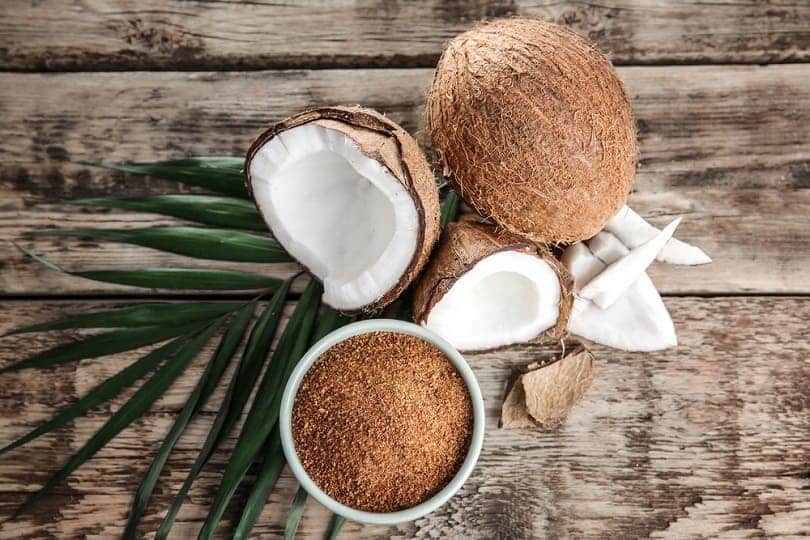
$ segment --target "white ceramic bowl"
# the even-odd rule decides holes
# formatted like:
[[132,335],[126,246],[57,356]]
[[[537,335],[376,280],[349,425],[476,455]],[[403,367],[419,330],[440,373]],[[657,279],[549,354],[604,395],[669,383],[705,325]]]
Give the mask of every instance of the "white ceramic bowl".
[[[340,328],[327,335],[308,350],[290,376],[282,398],[279,420],[283,451],[293,474],[308,493],[331,511],[350,520],[372,524],[390,525],[417,519],[437,509],[451,498],[467,480],[479,457],[483,442],[485,423],[484,404],[480,388],[473,372],[461,354],[446,341],[433,332],[412,323],[389,319],[375,319],[356,322]],[[294,401],[299,387],[307,371],[323,353],[338,343],[356,335],[380,331],[386,331],[413,335],[431,343],[441,350],[455,367],[465,382],[471,398],[473,413],[473,431],[467,455],[458,472],[445,487],[429,499],[418,505],[404,510],[388,513],[367,512],[351,508],[338,502],[319,488],[304,469],[296,453],[293,440],[291,424]]]

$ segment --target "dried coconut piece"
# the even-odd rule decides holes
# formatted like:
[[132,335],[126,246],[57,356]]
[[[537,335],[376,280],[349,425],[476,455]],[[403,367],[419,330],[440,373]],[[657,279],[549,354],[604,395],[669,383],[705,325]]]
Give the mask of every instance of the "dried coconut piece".
[[578,347],[552,364],[530,371],[522,376],[522,382],[527,412],[540,426],[548,429],[563,424],[573,407],[585,396],[592,386],[595,373],[594,357],[590,351],[583,347]]
[[501,427],[508,429],[517,429],[535,427],[548,429],[558,426],[566,420],[572,409],[585,396],[592,386],[595,373],[594,357],[590,351],[581,345],[564,354],[561,358],[541,365],[533,364],[527,367],[528,371],[519,376],[507,393],[502,406],[501,419]]
[[[624,205],[614,217],[609,220],[605,226],[604,230],[613,234],[629,248],[634,248],[653,238],[660,231],[628,206]],[[700,265],[712,262],[711,258],[701,249],[672,237],[656,257],[659,261],[677,265]]]
[[652,239],[631,250],[623,257],[610,264],[607,268],[581,289],[580,296],[592,301],[602,309],[607,309],[643,274],[667,242],[671,238],[682,218],[677,218]]
[[511,385],[507,390],[502,406],[500,427],[507,429],[524,429],[533,428],[537,426],[536,422],[530,416],[526,407],[525,397],[525,393],[523,389],[522,379],[523,375],[520,375],[513,380]]
[[[671,317],[654,285],[645,272],[631,286],[613,305],[603,310],[589,300],[576,296],[568,323],[568,330],[571,334],[596,343],[623,350],[649,352],[677,346],[677,338]],[[561,259],[573,276],[578,290],[605,268],[609,262],[627,252],[623,245],[623,252],[615,253],[608,249],[608,241],[600,236],[607,233],[599,233],[600,242],[599,253],[607,259],[603,261],[594,255],[584,242],[568,246]]]

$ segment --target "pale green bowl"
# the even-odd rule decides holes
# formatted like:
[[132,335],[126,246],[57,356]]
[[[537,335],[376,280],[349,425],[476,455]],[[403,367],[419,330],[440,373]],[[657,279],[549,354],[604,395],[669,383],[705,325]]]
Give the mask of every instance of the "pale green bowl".
[[[451,498],[463,485],[472,471],[479,457],[482,448],[485,426],[485,411],[481,391],[473,372],[461,354],[446,341],[431,331],[411,323],[388,319],[376,319],[353,323],[336,330],[326,336],[309,349],[290,376],[282,398],[279,420],[281,439],[285,456],[294,475],[308,493],[331,511],[350,520],[372,524],[390,525],[417,519],[437,509]],[[377,331],[386,331],[413,335],[433,344],[446,355],[462,377],[469,391],[473,410],[473,431],[467,455],[458,472],[444,488],[428,500],[414,507],[392,513],[377,513],[358,510],[341,504],[321,490],[305,471],[296,453],[292,435],[291,423],[294,400],[304,375],[319,357],[332,346],[353,336]]]

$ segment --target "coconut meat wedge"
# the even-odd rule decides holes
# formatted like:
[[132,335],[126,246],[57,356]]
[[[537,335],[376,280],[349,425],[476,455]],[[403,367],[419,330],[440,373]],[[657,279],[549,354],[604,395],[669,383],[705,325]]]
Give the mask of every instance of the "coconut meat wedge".
[[415,291],[414,313],[416,321],[446,339],[460,351],[483,350],[545,338],[552,340],[560,338],[571,306],[570,278],[563,268],[545,249],[481,224],[459,223],[451,224]]
[[437,212],[439,194],[425,204],[414,184],[408,167],[427,167],[426,161],[409,164],[397,150],[396,137],[347,122],[317,117],[316,120],[280,130],[261,144],[250,154],[246,170],[257,206],[276,238],[287,251],[324,284],[324,303],[341,311],[373,310],[393,300],[410,280],[438,234],[426,230],[426,210]]
[[558,277],[547,263],[529,254],[506,251],[486,257],[465,273],[434,307],[427,318],[425,326],[447,339],[457,348],[463,350],[487,349],[509,344],[529,341],[555,325],[559,316],[560,290]]

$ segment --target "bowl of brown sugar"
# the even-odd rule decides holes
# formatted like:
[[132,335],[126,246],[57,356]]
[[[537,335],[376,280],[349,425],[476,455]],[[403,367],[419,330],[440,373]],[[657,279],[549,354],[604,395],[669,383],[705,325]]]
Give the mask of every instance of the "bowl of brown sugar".
[[282,400],[279,421],[284,454],[293,473],[307,492],[331,511],[354,521],[377,524],[393,524],[416,519],[439,508],[461,488],[477,462],[483,442],[485,416],[483,399],[475,376],[466,361],[450,344],[432,332],[414,324],[396,320],[378,319],[353,323],[331,333],[314,345],[303,357],[289,378]]

